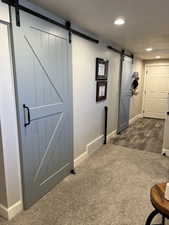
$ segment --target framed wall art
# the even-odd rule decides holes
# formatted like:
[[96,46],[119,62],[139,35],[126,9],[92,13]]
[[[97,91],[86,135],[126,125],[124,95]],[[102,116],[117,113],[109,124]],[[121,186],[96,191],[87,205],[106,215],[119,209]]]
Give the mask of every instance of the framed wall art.
[[107,80],[108,76],[108,67],[109,61],[105,61],[104,59],[100,58],[96,58],[96,80]]
[[101,101],[106,100],[107,96],[107,81],[97,81],[96,94],[96,102],[97,102]]

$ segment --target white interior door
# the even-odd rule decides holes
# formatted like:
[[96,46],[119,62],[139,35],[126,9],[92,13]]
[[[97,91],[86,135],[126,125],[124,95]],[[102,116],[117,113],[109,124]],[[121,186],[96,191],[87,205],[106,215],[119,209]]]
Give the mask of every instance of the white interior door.
[[146,66],[145,86],[144,95],[144,103],[143,108],[144,116],[146,117],[164,119],[167,111],[168,111],[168,103],[169,83],[169,65],[165,64],[167,65],[150,65]]

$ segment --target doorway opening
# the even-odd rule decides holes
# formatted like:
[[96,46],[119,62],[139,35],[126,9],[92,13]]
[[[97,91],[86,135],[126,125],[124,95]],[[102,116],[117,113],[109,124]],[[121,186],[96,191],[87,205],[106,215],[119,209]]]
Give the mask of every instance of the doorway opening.
[[167,120],[167,113],[169,106],[169,74],[169,63],[149,63],[145,65],[144,84],[142,88],[142,103],[141,118],[139,117],[132,123],[128,122],[130,125],[118,135],[111,140],[113,144],[122,146],[143,151],[152,152],[162,154],[160,153],[165,153],[164,150],[166,148],[164,138],[165,140],[165,132]]

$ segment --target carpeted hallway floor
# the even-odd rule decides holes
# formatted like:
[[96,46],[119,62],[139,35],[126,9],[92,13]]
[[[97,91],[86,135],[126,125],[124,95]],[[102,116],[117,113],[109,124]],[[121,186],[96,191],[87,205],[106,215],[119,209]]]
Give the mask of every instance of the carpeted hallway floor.
[[113,138],[112,141],[113,144],[131,148],[136,149],[142,150],[150,152],[161,153],[162,151],[163,140],[164,126],[164,120],[154,119],[144,118],[140,118],[142,119],[139,119],[131,125],[130,124],[129,128],[124,131],[119,135]]
[[[168,180],[169,176],[169,159],[160,155],[144,151],[134,151],[130,149],[110,144],[104,147],[95,153],[89,158],[81,163],[77,170],[77,175],[71,175],[68,177],[30,209],[24,212],[8,223],[2,219],[0,221],[0,225],[144,225],[147,215],[151,212],[152,208],[149,198],[149,191],[152,185],[156,183]],[[158,224],[161,220],[158,217],[154,223]]]

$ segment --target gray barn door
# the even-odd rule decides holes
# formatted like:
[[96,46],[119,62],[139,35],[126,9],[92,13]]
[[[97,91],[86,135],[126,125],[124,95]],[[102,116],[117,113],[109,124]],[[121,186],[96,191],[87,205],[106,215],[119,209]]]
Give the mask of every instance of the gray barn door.
[[[53,187],[73,169],[73,145],[72,106],[72,96],[71,75],[69,65],[70,62],[69,57],[70,45],[68,42],[68,33],[63,29],[28,14],[24,12],[20,11],[21,27],[16,27],[15,13],[12,11],[13,21],[13,28],[14,50],[16,73],[16,80],[18,101],[19,113],[19,119],[21,142],[21,151],[24,203],[25,208],[29,207],[46,193]],[[30,117],[30,123],[25,128],[25,124],[29,123],[29,115]]]
[[131,89],[132,71],[132,59],[126,56],[125,55],[122,67],[121,83],[120,94],[119,108],[118,121],[118,127],[117,132],[118,134],[125,129],[128,128],[129,124],[130,103],[131,93]]

